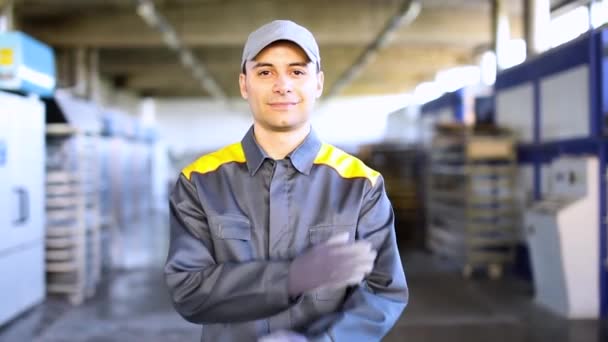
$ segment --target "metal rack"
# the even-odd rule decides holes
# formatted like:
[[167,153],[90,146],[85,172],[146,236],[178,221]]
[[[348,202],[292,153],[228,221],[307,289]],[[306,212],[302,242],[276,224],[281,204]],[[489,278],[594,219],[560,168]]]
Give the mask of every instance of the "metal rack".
[[46,237],[46,256],[47,292],[66,295],[72,304],[77,305],[94,294],[101,275],[101,259],[100,235],[98,171],[96,137],[79,133],[68,125],[51,124],[47,126],[47,147],[46,210],[47,214]]
[[381,143],[362,146],[357,154],[365,163],[382,174],[387,194],[391,202],[395,218],[395,224],[397,231],[397,238],[401,246],[420,248],[424,247],[424,219],[423,178],[421,167],[424,163],[425,155],[417,146],[394,143]]
[[492,279],[501,277],[504,265],[513,261],[518,236],[517,205],[515,189],[516,159],[513,139],[507,135],[493,135],[481,134],[463,126],[440,126],[432,142],[428,167],[427,216],[427,246],[433,253],[455,261],[461,266],[464,277],[470,277],[475,269],[484,268]]

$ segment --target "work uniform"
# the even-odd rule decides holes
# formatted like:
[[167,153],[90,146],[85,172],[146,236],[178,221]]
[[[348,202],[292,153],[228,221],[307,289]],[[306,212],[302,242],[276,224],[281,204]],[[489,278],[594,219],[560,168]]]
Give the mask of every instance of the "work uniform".
[[[271,160],[256,142],[252,127],[240,142],[201,157],[182,171],[170,197],[171,237],[165,276],[176,310],[188,321],[203,325],[202,342],[251,341],[280,329],[292,330],[305,335],[312,341],[379,341],[393,325],[407,304],[408,291],[395,237],[393,210],[385,192],[382,176],[354,157],[328,144],[322,143],[312,131],[299,147],[282,160]],[[369,241],[378,253],[372,273],[358,286],[336,289],[322,289],[293,298],[288,295],[288,272],[290,261],[313,245],[323,242],[341,232],[350,232],[350,241],[362,239]]]

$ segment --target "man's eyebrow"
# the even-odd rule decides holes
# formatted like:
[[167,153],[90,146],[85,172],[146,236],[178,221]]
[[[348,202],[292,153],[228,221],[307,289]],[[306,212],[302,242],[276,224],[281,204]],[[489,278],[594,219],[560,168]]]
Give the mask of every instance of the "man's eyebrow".
[[[271,63],[263,62],[257,62],[252,68],[254,69],[264,67],[273,67],[275,66]],[[287,64],[291,67],[296,66],[306,67],[310,62],[294,62]]]
[[255,64],[252,68],[254,69],[262,67],[273,67],[273,64],[269,63],[261,62],[259,62]]
[[311,62],[297,62],[293,63],[290,63],[289,66],[298,66],[305,67]]

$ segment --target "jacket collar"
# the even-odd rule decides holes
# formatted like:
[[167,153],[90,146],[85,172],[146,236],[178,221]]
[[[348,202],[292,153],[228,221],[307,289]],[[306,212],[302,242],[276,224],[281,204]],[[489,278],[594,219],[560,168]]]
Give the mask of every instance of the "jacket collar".
[[[302,143],[291,152],[286,157],[298,171],[306,175],[309,174],[315,159],[321,147],[321,142],[312,128],[309,133]],[[250,174],[255,175],[266,158],[271,159],[265,151],[260,147],[255,138],[253,124],[241,141],[246,159],[247,166]]]

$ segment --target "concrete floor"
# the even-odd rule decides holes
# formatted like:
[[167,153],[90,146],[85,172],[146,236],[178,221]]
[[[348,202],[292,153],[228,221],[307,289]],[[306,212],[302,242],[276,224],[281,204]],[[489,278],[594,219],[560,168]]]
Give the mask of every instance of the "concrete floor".
[[[608,342],[608,321],[565,321],[533,305],[530,283],[508,277],[500,281],[492,281],[480,277],[465,281],[456,269],[420,251],[406,251],[403,256],[411,293],[410,304],[394,328],[383,341],[390,342],[480,341],[541,342]],[[0,341],[13,342],[29,341],[40,342],[87,342],[144,341],[148,342],[199,341],[200,331],[198,326],[185,322],[173,311],[163,284],[160,268],[166,248],[166,222],[164,218],[157,218],[151,223],[133,225],[123,242],[125,253],[121,254],[122,270],[105,274],[105,280],[94,297],[81,306],[73,307],[61,298],[52,297],[4,327],[0,328]]]

